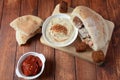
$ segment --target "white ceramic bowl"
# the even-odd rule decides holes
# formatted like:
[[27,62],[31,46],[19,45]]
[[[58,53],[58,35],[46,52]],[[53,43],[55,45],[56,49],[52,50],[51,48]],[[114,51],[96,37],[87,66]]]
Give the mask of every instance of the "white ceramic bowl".
[[[20,57],[20,59],[18,61],[16,69],[16,75],[21,78],[28,79],[34,79],[40,76],[44,70],[45,64],[45,60],[46,60],[43,54],[38,53],[34,52],[28,52],[26,53]],[[42,66],[41,70],[37,75],[33,76],[25,76],[22,72],[21,68],[21,64],[26,57],[30,55],[37,56],[42,62]]]
[[[46,30],[47,32],[46,28],[47,29],[49,22],[50,24],[51,19],[56,18],[63,18],[64,20],[64,18],[69,20],[70,22],[70,16],[66,14],[56,14],[58,15],[54,15],[49,17],[44,21],[42,29],[42,34],[44,39],[50,46],[57,47],[64,47],[69,45],[74,42],[77,37],[78,33],[78,29],[77,28],[73,26],[74,30],[72,36],[71,38],[70,36],[70,38],[66,43],[62,44],[58,42],[59,43],[50,42],[46,35]],[[71,21],[70,24],[72,25]]]

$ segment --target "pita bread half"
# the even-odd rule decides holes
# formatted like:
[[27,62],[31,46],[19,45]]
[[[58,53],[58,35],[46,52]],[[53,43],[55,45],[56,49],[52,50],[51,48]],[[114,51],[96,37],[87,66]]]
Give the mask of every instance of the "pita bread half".
[[102,49],[108,42],[109,31],[106,23],[102,16],[97,13],[91,9],[87,7],[83,6],[77,6],[73,11],[71,15],[72,17],[72,18],[76,16],[79,18],[80,18],[80,19],[88,32],[91,37],[93,44],[92,49],[96,51]]
[[19,17],[14,20],[10,23],[10,26],[13,28],[17,31],[17,34],[19,32],[27,36],[32,34],[33,33],[38,29],[39,29],[42,24],[43,20],[42,22],[42,19],[36,16],[30,15],[24,15],[26,16]]
[[38,29],[32,34],[28,36],[25,35],[18,31],[16,31],[16,39],[19,45],[25,44],[28,40],[29,39],[38,33],[40,33],[41,28],[40,30],[40,28]]

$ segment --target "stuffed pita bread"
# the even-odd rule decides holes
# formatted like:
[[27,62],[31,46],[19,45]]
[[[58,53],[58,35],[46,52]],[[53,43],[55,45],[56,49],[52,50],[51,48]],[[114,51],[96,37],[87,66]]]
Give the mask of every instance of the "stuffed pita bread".
[[74,26],[76,26],[79,30],[81,39],[83,39],[81,40],[87,43],[85,44],[88,44],[93,50],[98,51],[96,50],[100,50],[108,43],[108,39],[109,31],[106,23],[102,16],[97,13],[91,9],[87,7],[83,6],[79,6],[75,8],[71,14],[72,19],[71,20]]

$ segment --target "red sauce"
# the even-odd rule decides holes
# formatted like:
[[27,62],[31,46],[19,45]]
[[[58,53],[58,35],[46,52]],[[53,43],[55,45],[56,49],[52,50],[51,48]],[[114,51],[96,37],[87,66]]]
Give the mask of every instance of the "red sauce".
[[39,73],[42,67],[42,63],[40,59],[38,57],[31,55],[27,57],[22,63],[22,64],[21,68],[24,75],[29,76],[33,76]]

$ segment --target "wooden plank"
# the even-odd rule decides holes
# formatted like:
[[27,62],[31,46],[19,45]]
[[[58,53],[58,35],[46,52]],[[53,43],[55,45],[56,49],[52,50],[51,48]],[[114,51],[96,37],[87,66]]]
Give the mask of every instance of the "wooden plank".
[[[108,15],[107,10],[106,1],[104,0],[91,0],[90,3],[90,8],[94,10],[101,15],[103,15],[101,16],[105,19],[108,19]],[[103,12],[103,10],[104,10],[104,11]]]
[[55,52],[55,59],[56,65],[55,63],[56,68],[55,69],[55,80],[76,80],[76,78],[75,75],[76,77],[75,72],[75,61],[73,56],[69,55],[64,52],[57,50]]
[[38,7],[38,16],[42,18],[44,20],[51,15],[54,8],[54,0],[49,0],[51,1],[45,0],[40,0],[38,4],[39,4]]
[[20,11],[21,15],[20,13],[21,17],[23,15],[28,15],[29,14],[37,16],[38,12],[38,1],[36,0],[22,0],[21,3],[21,13]]
[[[38,8],[37,4],[37,0],[21,0],[21,5],[20,16],[32,14],[30,15],[37,15],[37,6]],[[38,39],[36,35],[35,37],[31,38],[25,45],[21,46],[18,45],[17,47],[16,60],[16,64],[17,62],[21,55],[22,55],[27,52],[35,51],[36,41]],[[19,78],[15,75],[17,74],[13,74],[16,76],[14,78],[15,80]],[[37,38],[37,39],[36,40],[36,38]]]
[[77,6],[81,6],[79,5],[83,6],[81,5],[89,7],[90,5],[89,0],[72,0],[72,4],[70,5],[74,8]]
[[[69,55],[64,52],[57,50],[55,50],[55,63],[56,61],[55,68],[55,80],[76,80],[75,75],[75,61],[73,56]],[[69,3],[68,4],[70,7],[71,3],[71,0],[63,0]],[[59,2],[59,0],[56,0],[55,2],[56,6]]]
[[[96,80],[96,66],[95,65],[85,61],[81,59],[76,58],[75,61],[76,59],[76,74],[77,80]],[[90,7],[89,4],[90,4],[89,0],[72,0],[72,7],[75,7],[80,5],[84,5],[85,6]]]
[[19,0],[4,0],[4,6],[2,20],[1,25],[0,40],[0,74],[1,72],[0,77],[0,79],[3,80],[13,80],[14,72],[15,54],[16,52],[16,43],[15,36],[15,32],[9,25],[10,22],[15,18],[19,16],[19,8],[20,10],[19,4]]
[[[40,43],[40,34],[39,37],[36,43],[36,52],[43,53],[45,55],[46,59],[46,63],[45,68],[43,74],[37,79],[40,80],[54,80],[54,78],[55,72],[54,74],[55,68],[55,64],[54,53],[54,49],[50,47],[44,45]],[[39,0],[38,5],[38,16],[42,18],[44,20],[51,15],[52,12],[54,7],[54,0]]]
[[[3,2],[5,1],[1,0],[0,3],[0,25],[1,23],[2,18],[3,6]],[[1,25],[0,27],[1,29]]]
[[[112,39],[111,41],[110,50],[108,53],[109,59],[111,62],[109,62],[109,67],[105,68],[108,69],[105,71],[109,72],[109,73],[111,77],[109,78],[113,78],[109,80],[119,80],[120,78],[120,60],[119,62],[120,58],[120,53],[119,55],[120,51],[120,45],[119,47],[120,41],[120,26],[119,28],[120,24],[120,20],[119,16],[120,10],[120,0],[115,0],[113,1],[107,0],[107,9],[110,20],[114,22],[115,23],[115,27]],[[111,61],[111,57],[112,55],[112,59]]]

